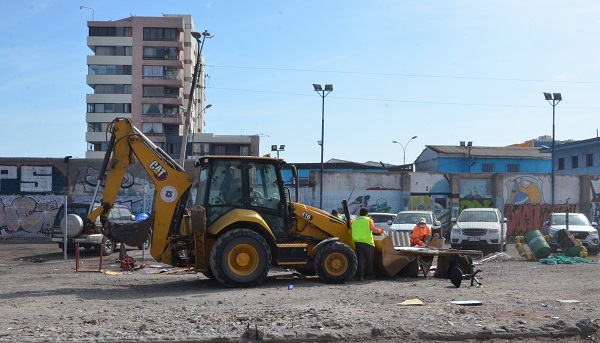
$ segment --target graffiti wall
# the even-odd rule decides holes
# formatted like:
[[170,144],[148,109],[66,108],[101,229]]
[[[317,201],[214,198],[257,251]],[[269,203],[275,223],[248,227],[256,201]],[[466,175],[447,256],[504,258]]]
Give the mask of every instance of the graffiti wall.
[[[69,171],[61,159],[56,159],[56,163],[7,163],[0,165],[0,239],[27,237],[44,237],[50,234],[59,207],[65,203],[68,193],[72,201],[83,201],[88,202],[92,200],[99,175],[99,165],[101,161],[71,161]],[[116,203],[128,206],[134,214],[151,211],[154,190],[153,184],[145,178],[145,173],[135,173],[143,177],[135,177],[132,171],[128,171],[123,181]],[[102,186],[99,192],[101,198]]]
[[555,182],[555,205],[553,209],[552,204],[551,185],[547,176],[520,175],[522,176],[504,178],[503,183],[504,203],[504,214],[508,221],[508,235],[520,235],[532,230],[542,230],[544,222],[546,221],[549,214],[553,212],[565,212],[568,206],[570,212],[575,212],[578,210],[579,188],[579,179],[570,177],[562,177]]

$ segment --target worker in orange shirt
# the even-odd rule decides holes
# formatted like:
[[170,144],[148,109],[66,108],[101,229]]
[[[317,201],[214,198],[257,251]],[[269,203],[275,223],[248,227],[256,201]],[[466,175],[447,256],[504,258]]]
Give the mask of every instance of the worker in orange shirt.
[[[383,233],[383,230],[375,227],[373,220],[368,215],[368,209],[365,207],[361,207],[359,213],[359,217],[350,221],[352,239],[355,243],[355,247],[357,256],[358,263],[355,280],[361,281],[365,278],[372,281],[375,277],[374,272],[374,243],[373,234],[379,234]],[[365,267],[366,269],[366,276],[365,273]]]
[[410,246],[427,246],[431,240],[432,234],[431,228],[427,224],[425,218],[421,218],[417,224],[413,229],[410,240]]

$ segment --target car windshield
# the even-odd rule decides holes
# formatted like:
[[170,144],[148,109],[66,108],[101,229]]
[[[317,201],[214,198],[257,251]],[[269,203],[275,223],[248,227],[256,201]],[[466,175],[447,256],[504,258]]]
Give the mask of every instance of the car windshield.
[[[587,225],[589,226],[590,224],[588,220],[583,214],[572,213],[570,214],[569,215],[569,224],[572,225]],[[551,225],[566,225],[566,216],[565,214],[559,215],[554,214],[556,215],[552,215]]]
[[394,224],[415,224],[415,225],[419,222],[420,218],[425,218],[427,223],[431,225],[432,224],[432,220],[430,215],[422,213],[404,213],[400,212],[396,217],[393,223]]
[[465,211],[460,214],[459,221],[464,222],[497,222],[498,218],[495,212],[489,211]]

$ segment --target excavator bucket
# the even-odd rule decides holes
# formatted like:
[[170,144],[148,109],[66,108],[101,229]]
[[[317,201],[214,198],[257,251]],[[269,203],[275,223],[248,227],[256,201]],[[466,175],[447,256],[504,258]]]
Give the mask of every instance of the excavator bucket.
[[142,221],[130,224],[121,224],[111,223],[107,233],[106,234],[109,238],[113,238],[117,241],[127,245],[136,247],[141,245],[150,237],[153,221],[154,213],[150,217]]

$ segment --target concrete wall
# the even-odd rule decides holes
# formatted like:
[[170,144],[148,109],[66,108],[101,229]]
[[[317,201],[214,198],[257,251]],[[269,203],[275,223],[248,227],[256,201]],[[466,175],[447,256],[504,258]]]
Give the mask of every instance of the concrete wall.
[[[584,212],[592,221],[600,222],[600,175],[556,175],[555,208],[551,206],[550,174],[496,173],[469,173],[447,174],[420,172],[410,173],[404,172],[371,173],[367,172],[324,172],[323,210],[340,209],[342,200],[348,200],[351,213],[356,213],[361,206],[368,206],[371,212],[395,212],[411,209],[431,209],[435,211],[447,230],[450,226],[450,219],[457,216],[462,209],[476,207],[497,207],[507,216],[510,236],[536,229],[540,229],[548,214],[554,211],[564,212],[568,205],[570,211]],[[58,208],[66,201],[67,192],[73,201],[90,201],[93,197],[102,159],[71,159],[68,164],[61,159],[0,158],[0,238],[45,236],[52,225]],[[131,208],[133,213],[149,212],[152,207],[154,187],[139,163],[128,168],[117,202]],[[309,176],[311,187],[300,187],[299,201],[318,208],[320,202],[319,171],[311,171]],[[186,161],[186,169],[193,173],[197,172],[192,161]],[[192,198],[197,192],[193,188]],[[97,200],[101,199],[101,189]]]

